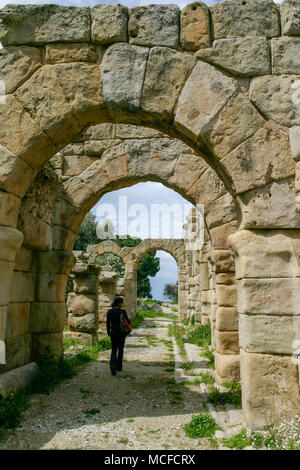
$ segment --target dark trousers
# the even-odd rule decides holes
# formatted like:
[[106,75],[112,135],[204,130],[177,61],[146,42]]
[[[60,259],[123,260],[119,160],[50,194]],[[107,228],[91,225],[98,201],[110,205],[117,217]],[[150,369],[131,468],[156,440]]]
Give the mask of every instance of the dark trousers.
[[110,361],[110,369],[116,371],[116,370],[120,370],[122,369],[122,365],[124,348],[125,340],[126,336],[120,332],[113,332],[112,330],[111,335],[111,339],[112,345]]

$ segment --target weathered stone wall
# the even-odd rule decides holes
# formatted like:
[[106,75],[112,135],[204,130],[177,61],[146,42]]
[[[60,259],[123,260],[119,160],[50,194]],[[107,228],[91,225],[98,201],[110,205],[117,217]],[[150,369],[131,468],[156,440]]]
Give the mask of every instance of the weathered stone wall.
[[[289,240],[300,238],[299,183],[298,169],[300,128],[298,38],[300,33],[298,0],[285,0],[278,6],[270,0],[230,0],[210,6],[190,4],[182,12],[172,5],[140,7],[129,10],[122,6],[100,5],[92,9],[84,9],[51,5],[9,5],[0,11],[0,40],[4,46],[0,55],[0,77],[7,90],[0,103],[0,143],[1,147],[0,198],[0,284],[0,360],[9,368],[28,361],[28,357],[18,353],[25,350],[30,340],[36,358],[47,343],[60,352],[62,332],[55,307],[51,323],[39,309],[40,331],[28,334],[26,320],[21,333],[16,330],[12,341],[6,340],[8,304],[60,304],[74,240],[84,215],[106,191],[147,179],[164,182],[196,204],[203,202],[213,251],[230,250],[229,236],[237,230],[246,231],[252,248],[259,253],[280,232],[285,243],[292,243],[293,248],[277,255],[276,246],[265,264],[265,256],[248,255],[255,273],[244,272],[237,285],[240,334],[251,331],[250,337],[241,344],[241,370],[245,418],[248,425],[263,426],[261,417],[267,408],[270,422],[292,415],[300,408],[298,372],[289,350],[279,354],[261,342],[259,352],[247,350],[248,344],[254,344],[259,323],[254,327],[253,316],[263,322],[263,316],[297,317],[300,276],[292,270],[300,248]],[[14,272],[16,253],[22,245],[24,236],[35,239],[37,228],[35,224],[26,235],[17,225],[23,196],[37,183],[33,181],[45,163],[67,145],[76,141],[82,130],[94,124],[112,122],[153,127],[185,142],[193,151],[182,152],[167,166],[162,153],[153,148],[121,143],[79,174],[64,182],[64,191],[56,202],[52,227],[51,244],[37,249],[23,245],[22,253],[33,251],[45,253],[52,271],[41,262],[41,276],[34,277],[32,268]],[[236,268],[248,249],[231,237]],[[29,283],[34,282],[34,299],[27,296]],[[287,269],[282,271],[276,264],[283,256]],[[22,295],[16,296],[19,277],[23,284]],[[268,339],[276,332],[275,321],[268,330]],[[139,155],[152,155],[139,167]],[[38,227],[46,241],[47,224]],[[289,340],[298,335],[297,328],[293,325]],[[259,371],[259,387],[251,388]],[[67,261],[61,262],[60,255],[64,251]]]

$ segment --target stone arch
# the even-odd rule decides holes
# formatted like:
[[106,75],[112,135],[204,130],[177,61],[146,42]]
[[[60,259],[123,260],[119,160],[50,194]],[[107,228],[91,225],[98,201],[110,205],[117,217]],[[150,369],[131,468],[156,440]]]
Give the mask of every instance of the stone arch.
[[[206,26],[204,37],[196,39],[189,31],[188,10],[183,11],[184,21],[179,22],[179,8],[171,6],[164,6],[175,21],[165,22],[162,11],[157,17],[157,6],[146,8],[141,18],[134,10],[124,10],[120,31],[103,38],[98,21],[102,9],[75,9],[50,5],[32,6],[8,6],[0,12],[2,26],[0,39],[3,44],[2,60],[14,65],[5,70],[7,94],[1,98],[0,113],[1,175],[0,179],[1,217],[1,328],[0,341],[4,338],[10,283],[17,249],[21,246],[23,234],[16,226],[21,200],[40,169],[55,153],[77,137],[83,129],[101,122],[124,122],[156,128],[182,140],[211,166],[240,206],[240,232],[231,236],[232,247],[240,277],[237,285],[240,316],[245,315],[251,334],[241,345],[244,409],[247,423],[257,427],[264,426],[263,412],[271,421],[299,412],[299,389],[297,364],[291,361],[291,346],[296,330],[289,317],[300,317],[298,245],[300,221],[299,216],[299,134],[300,122],[298,102],[295,98],[300,68],[292,61],[285,61],[284,57],[298,53],[296,42],[292,36],[300,34],[296,20],[300,7],[292,0],[285,0],[281,10],[270,0],[228,1],[211,6],[210,10],[204,5],[200,7]],[[274,345],[267,327],[266,339],[255,335],[258,322],[269,325],[269,316],[280,316],[286,328],[278,328],[280,342]],[[60,251],[71,242],[73,234],[56,229],[55,245]],[[278,248],[275,235],[279,236],[289,255],[282,260],[282,250]],[[149,26],[149,16],[160,24],[155,35]],[[25,67],[21,57],[27,54],[31,58]],[[283,406],[278,414],[276,402],[279,397]],[[67,31],[60,22],[71,25]],[[240,57],[247,57],[247,63],[241,62]],[[258,262],[256,249],[262,254]],[[270,366],[274,372],[269,381]],[[245,26],[244,18],[252,18]],[[103,49],[95,49],[99,42]],[[288,52],[282,56],[281,48]]]

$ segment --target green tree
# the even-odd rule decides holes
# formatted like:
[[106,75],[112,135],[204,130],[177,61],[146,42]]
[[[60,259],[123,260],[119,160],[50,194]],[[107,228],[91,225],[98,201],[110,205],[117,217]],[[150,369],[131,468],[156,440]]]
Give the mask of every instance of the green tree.
[[171,302],[178,303],[178,280],[176,284],[166,284],[163,293],[164,297],[168,298]]
[[96,221],[96,216],[90,211],[85,217],[80,227],[74,246],[74,250],[80,250],[85,251],[89,244],[96,244],[100,242],[97,236],[96,229],[97,224]]
[[[156,251],[153,251],[143,256],[138,265],[137,272],[137,293],[138,297],[152,298],[151,289],[151,285],[149,277],[154,277],[160,269],[160,259],[156,255]],[[85,251],[89,244],[97,244],[104,240],[98,238],[96,229],[97,227],[96,216],[90,212],[86,216],[79,230],[74,246],[74,250],[80,250]],[[111,239],[121,247],[127,246],[132,247],[139,245],[141,243],[142,239],[126,235],[124,238],[117,235]],[[109,256],[107,257],[107,261],[122,277],[124,267],[122,265],[122,261]],[[98,227],[98,233],[102,233],[102,231],[114,234],[114,228],[112,222],[106,218],[102,224],[100,232]]]

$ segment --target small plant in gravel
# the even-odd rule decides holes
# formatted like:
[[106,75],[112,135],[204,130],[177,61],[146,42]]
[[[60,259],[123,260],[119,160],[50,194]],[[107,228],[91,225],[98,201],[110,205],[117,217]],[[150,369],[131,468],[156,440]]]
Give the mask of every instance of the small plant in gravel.
[[194,370],[195,366],[194,362],[184,362],[182,366],[182,368],[186,371],[190,371]]
[[193,415],[191,422],[185,425],[184,426],[184,430],[188,437],[195,438],[199,438],[210,437],[214,436],[216,431],[221,429],[216,422],[212,416],[208,413],[206,414]]
[[232,383],[229,388],[228,392],[221,392],[213,385],[208,385],[208,393],[207,397],[208,401],[212,403],[213,405],[217,405],[232,404],[238,407],[242,406],[241,385],[238,383]]
[[212,350],[208,347],[204,347],[204,349],[200,356],[208,359],[209,360],[208,365],[211,369],[215,369],[215,358]]
[[191,381],[187,381],[181,382],[181,385],[200,385],[200,383],[201,383],[199,378],[198,377],[196,378],[195,379]]
[[22,391],[18,393],[11,393],[5,398],[0,398],[0,439],[4,434],[6,430],[11,428],[13,429],[19,425],[23,413],[30,406],[29,395],[27,391]]
[[247,436],[247,433],[245,429],[242,429],[240,432],[234,435],[227,438],[223,438],[221,441],[225,446],[231,449],[234,449],[241,450],[248,446],[251,446],[252,442],[250,438],[250,437]]
[[85,415],[88,417],[90,417],[100,413],[100,409],[96,408],[91,408],[93,409],[89,409],[85,410]]
[[201,382],[202,383],[209,385],[213,385],[215,381],[212,375],[208,372],[202,372],[199,374]]

